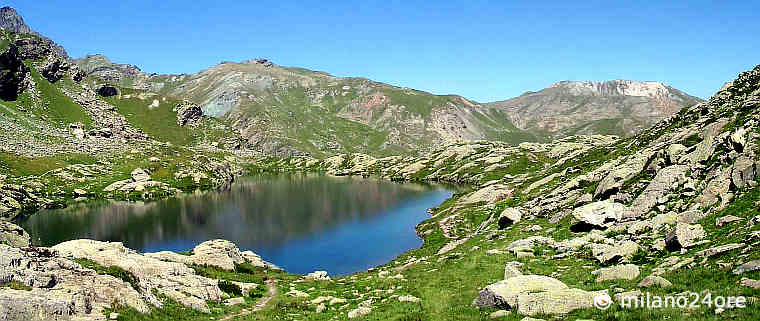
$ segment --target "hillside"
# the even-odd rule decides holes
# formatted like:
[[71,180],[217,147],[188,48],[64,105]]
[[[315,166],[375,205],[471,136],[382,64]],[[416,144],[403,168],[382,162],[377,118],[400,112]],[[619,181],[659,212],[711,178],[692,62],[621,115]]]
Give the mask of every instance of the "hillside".
[[515,98],[491,103],[486,105],[502,110],[509,115],[512,123],[522,130],[544,134],[554,138],[578,134],[602,134],[624,136],[630,136],[677,112],[682,108],[692,106],[703,100],[658,82],[644,82],[625,80],[614,80],[603,82],[592,82],[564,81],[553,84],[549,87],[536,92],[529,92]]

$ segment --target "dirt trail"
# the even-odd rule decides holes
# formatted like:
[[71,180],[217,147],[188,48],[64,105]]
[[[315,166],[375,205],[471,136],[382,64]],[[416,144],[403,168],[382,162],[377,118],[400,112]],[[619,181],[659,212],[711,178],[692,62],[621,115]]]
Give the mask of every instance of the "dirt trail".
[[260,311],[265,308],[268,304],[277,294],[277,289],[275,280],[270,279],[265,281],[268,290],[266,295],[256,302],[252,310],[244,309],[239,312],[234,314],[228,315],[218,320],[225,321],[242,316],[248,315],[254,312]]

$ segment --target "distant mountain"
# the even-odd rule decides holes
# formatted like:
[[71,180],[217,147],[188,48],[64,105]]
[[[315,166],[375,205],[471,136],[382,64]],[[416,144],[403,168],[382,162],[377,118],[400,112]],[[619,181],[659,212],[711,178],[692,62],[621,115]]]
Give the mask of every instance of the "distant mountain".
[[500,109],[510,115],[510,119],[518,128],[538,134],[543,133],[552,137],[561,137],[577,134],[589,134],[596,133],[629,136],[675,113],[684,107],[695,105],[703,100],[658,82],[645,82],[626,80],[613,80],[602,82],[580,81],[565,81],[554,83],[549,87],[537,92],[529,92],[515,98],[487,104],[488,106]]
[[239,63],[225,62],[196,74],[186,75],[151,75],[140,72],[137,67],[110,63],[106,57],[91,55],[75,61],[91,75],[91,81],[111,83],[115,85],[149,91],[170,97],[180,97],[191,100],[201,106],[205,114],[224,119],[246,139],[247,147],[273,154],[308,154],[322,156],[348,152],[358,152],[380,155],[419,153],[447,143],[468,140],[498,140],[516,143],[540,139],[514,127],[503,112],[455,95],[436,95],[413,89],[396,87],[362,78],[339,78],[326,73],[297,68],[279,66],[265,59],[256,59]]
[[8,6],[0,8],[0,28],[12,32],[24,34],[32,34],[38,36],[50,44],[57,53],[63,57],[68,58],[68,55],[65,49],[50,39],[43,36],[29,27],[24,21],[22,17],[15,9]]

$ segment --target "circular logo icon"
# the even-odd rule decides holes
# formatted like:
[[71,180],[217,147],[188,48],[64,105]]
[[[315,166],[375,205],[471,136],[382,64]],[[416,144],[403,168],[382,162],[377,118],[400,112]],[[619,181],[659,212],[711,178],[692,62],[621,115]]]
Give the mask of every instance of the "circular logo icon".
[[604,310],[608,309],[612,304],[613,303],[612,299],[608,294],[604,293],[599,293],[601,294],[597,294],[594,298],[594,305],[597,309]]

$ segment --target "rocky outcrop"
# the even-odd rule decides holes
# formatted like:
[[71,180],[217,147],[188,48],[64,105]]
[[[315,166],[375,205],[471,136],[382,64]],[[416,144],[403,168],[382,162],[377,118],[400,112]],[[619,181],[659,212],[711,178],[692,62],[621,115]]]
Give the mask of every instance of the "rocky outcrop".
[[189,265],[211,266],[226,270],[232,271],[236,269],[236,265],[244,263],[248,263],[256,267],[269,268],[277,268],[273,264],[263,261],[260,256],[250,251],[241,251],[234,243],[224,240],[210,240],[200,244],[193,249],[191,255],[183,255],[168,251],[164,251],[155,253],[146,253],[145,256],[171,262],[177,262]]
[[133,275],[137,282],[138,289],[144,299],[150,304],[158,307],[162,305],[161,300],[153,294],[155,292],[167,296],[188,307],[205,312],[209,312],[207,301],[220,302],[224,296],[218,285],[217,281],[197,275],[194,270],[181,263],[167,262],[151,257],[139,254],[117,242],[103,242],[91,240],[73,240],[56,245],[52,249],[58,251],[64,257],[87,259],[105,267],[114,266],[122,269]]
[[97,88],[96,92],[99,96],[106,97],[118,96],[121,94],[120,93],[119,89],[113,86],[109,85],[101,85],[101,86]]
[[13,290],[3,289],[0,293],[0,319],[5,320],[103,320],[104,311],[115,305],[127,306],[144,313],[150,312],[143,298],[143,295],[131,287],[129,283],[108,275],[99,275],[93,270],[84,268],[78,264],[62,257],[54,251],[42,248],[21,250],[0,244],[0,285],[12,282],[16,282],[29,288],[26,290]]
[[18,46],[11,44],[0,55],[0,99],[7,101],[15,101],[22,92],[34,86],[29,73],[29,69],[24,63],[19,54]]
[[203,111],[198,105],[193,103],[189,101],[184,101],[174,106],[173,111],[177,113],[177,125],[182,126],[190,125],[191,126],[197,125],[198,122],[202,119],[203,115]]
[[30,237],[25,230],[16,225],[9,222],[4,221],[0,220],[0,244],[8,245],[12,247],[19,248],[24,248],[30,246]]

